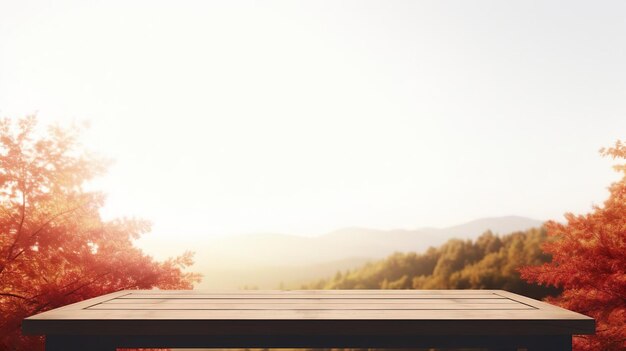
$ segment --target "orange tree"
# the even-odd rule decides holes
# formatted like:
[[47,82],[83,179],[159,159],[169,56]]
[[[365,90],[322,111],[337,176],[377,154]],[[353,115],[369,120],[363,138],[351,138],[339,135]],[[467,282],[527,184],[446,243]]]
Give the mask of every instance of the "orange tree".
[[21,319],[33,314],[95,296],[123,289],[147,289],[151,288],[188,289],[199,279],[199,275],[183,272],[184,268],[192,264],[191,252],[159,263],[134,246],[132,240],[149,231],[151,226],[145,221],[127,218],[105,221],[100,218],[99,211],[104,201],[103,193],[84,190],[84,183],[105,171],[105,162],[85,152],[77,142],[79,130],[50,127],[46,133],[36,134],[36,117],[28,117],[14,123],[8,119],[0,120],[0,350],[43,350],[43,338],[23,336],[20,331]]
[[[614,168],[625,175],[609,187],[610,195],[603,206],[595,206],[590,214],[582,215],[566,214],[567,224],[550,221],[546,225],[551,240],[543,245],[543,250],[552,256],[552,261],[539,266],[521,268],[522,275],[527,281],[564,288],[561,295],[548,301],[561,306],[594,317],[597,323],[595,336],[578,336],[574,338],[574,346],[576,350],[626,350],[626,165],[620,164]],[[618,159],[626,159],[626,144],[618,141],[614,147],[601,150],[601,154]]]

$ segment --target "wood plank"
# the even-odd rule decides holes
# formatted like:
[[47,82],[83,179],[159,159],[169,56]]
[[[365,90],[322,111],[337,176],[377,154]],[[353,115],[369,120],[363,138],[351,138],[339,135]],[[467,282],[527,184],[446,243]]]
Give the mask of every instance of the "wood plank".
[[310,295],[302,294],[294,295],[262,294],[258,295],[216,294],[163,294],[159,293],[141,294],[132,293],[118,298],[122,299],[141,299],[150,298],[159,299],[166,298],[189,299],[204,299],[208,298],[221,299],[247,299],[251,296],[260,299],[280,299],[291,298],[295,296],[303,298],[316,299],[331,299],[341,297],[351,299],[414,299],[425,298],[429,299],[436,298],[482,298],[486,299],[501,298],[493,294],[420,294],[416,295],[408,294],[379,295],[375,294],[362,294],[354,295],[342,294],[332,295],[328,294],[324,295]]
[[54,310],[45,312],[29,318],[26,320],[48,320],[55,321],[67,319],[91,321],[97,322],[101,320],[144,320],[231,320],[235,321],[256,320],[270,321],[277,320],[289,320],[297,323],[308,320],[363,320],[367,321],[378,320],[483,320],[564,320],[571,319],[592,320],[588,317],[574,318],[569,311],[563,310],[546,311],[538,309],[518,310],[513,311],[509,310],[311,310],[307,311],[297,310],[276,310],[271,313],[261,310],[238,311],[234,310],[222,310],[209,312],[201,310],[165,310],[161,311],[80,309],[82,310]]
[[274,298],[297,297],[331,298],[335,297],[358,298],[387,298],[392,296],[399,298],[405,297],[414,298],[425,296],[438,297],[442,295],[451,295],[463,297],[474,297],[493,298],[495,294],[495,290],[373,290],[289,290],[285,291],[267,290],[206,291],[184,290],[177,290],[173,291],[165,290],[144,290],[132,291],[123,298],[170,297],[175,296],[189,298],[196,298],[206,296],[212,296],[222,298],[246,298],[252,296],[256,298]]
[[202,304],[206,303],[245,304],[280,304],[301,303],[322,304],[329,303],[354,304],[401,304],[399,305],[412,304],[451,303],[478,303],[485,304],[490,303],[507,304],[516,304],[520,303],[507,298],[495,296],[497,298],[426,298],[412,299],[408,298],[402,299],[391,298],[385,299],[360,299],[338,298],[316,299],[318,298],[295,298],[273,299],[254,298],[238,299],[226,299],[204,298],[190,299],[168,298],[130,299],[118,298],[103,302],[101,304],[133,304],[138,303],[149,304]]
[[206,294],[248,295],[252,295],[256,296],[267,295],[354,295],[364,294],[387,295],[407,294],[410,295],[433,294],[496,294],[503,290],[479,289],[427,289],[423,290],[401,289],[386,290],[378,289],[361,289],[339,290],[164,290],[154,289],[152,290],[126,290],[126,292],[134,294],[153,294],[155,293],[169,295],[192,294],[197,294],[201,295]]
[[459,303],[405,304],[334,304],[330,303],[320,304],[292,303],[270,304],[217,304],[213,303],[177,304],[168,304],[137,303],[133,304],[100,304],[89,307],[89,309],[104,310],[116,310],[120,311],[127,310],[230,310],[235,311],[264,310],[268,311],[275,310],[342,310],[350,311],[355,310],[386,310],[390,311],[401,310],[513,310],[536,309],[533,307],[519,303],[507,304],[496,304],[492,303],[488,304],[473,303],[469,304]]

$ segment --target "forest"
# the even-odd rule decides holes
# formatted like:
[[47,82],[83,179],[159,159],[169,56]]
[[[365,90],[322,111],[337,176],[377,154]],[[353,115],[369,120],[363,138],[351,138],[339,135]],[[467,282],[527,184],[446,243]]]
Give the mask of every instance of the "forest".
[[487,231],[474,241],[453,239],[438,248],[432,247],[423,253],[396,253],[383,260],[367,264],[358,269],[337,273],[334,277],[317,281],[301,287],[305,289],[502,289],[536,298],[543,298],[549,295],[556,295],[561,291],[553,287],[530,284],[522,279],[518,271],[518,267],[539,265],[550,261],[552,257],[541,250],[541,245],[549,239],[545,228],[537,228],[500,236]]

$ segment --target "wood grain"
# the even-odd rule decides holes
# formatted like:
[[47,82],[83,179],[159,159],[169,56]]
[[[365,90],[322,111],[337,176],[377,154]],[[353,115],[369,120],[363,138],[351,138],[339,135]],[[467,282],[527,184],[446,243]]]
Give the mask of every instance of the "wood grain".
[[183,298],[118,298],[103,302],[100,304],[134,304],[138,303],[147,304],[204,304],[208,302],[240,305],[251,304],[288,304],[297,303],[324,304],[328,303],[352,305],[377,304],[405,305],[416,304],[449,303],[473,303],[488,304],[492,303],[499,304],[516,304],[520,303],[507,298],[496,296],[490,298],[396,298],[382,298],[376,299],[372,298],[364,299],[336,298],[327,298],[323,299],[313,298],[285,298],[281,299],[251,298],[239,299],[217,298],[193,298],[195,299]]
[[149,291],[121,291],[42,313],[24,320],[23,332],[32,335],[205,335],[244,335],[321,336],[340,335],[348,338],[369,335],[396,337],[422,335],[483,335],[487,332],[492,335],[565,335],[594,333],[594,319],[545,303],[500,290],[363,290],[283,291]]
[[492,293],[472,294],[437,294],[435,293],[423,294],[339,294],[335,295],[331,294],[262,294],[255,295],[247,294],[209,294],[203,293],[191,294],[187,293],[175,294],[139,293],[132,293],[127,295],[119,297],[119,299],[144,299],[148,298],[153,299],[169,298],[186,299],[201,299],[205,298],[218,299],[247,299],[251,297],[261,299],[276,299],[280,300],[288,298],[327,299],[345,298],[348,299],[408,299],[431,298],[484,298],[488,299],[497,298],[503,298]]
[[88,308],[90,309],[123,311],[124,310],[222,310],[229,311],[264,310],[271,314],[274,310],[330,310],[341,311],[374,310],[392,311],[399,310],[522,310],[533,309],[533,307],[517,303],[490,304],[470,303],[443,303],[421,304],[341,304],[334,303],[318,304],[301,303],[257,304],[250,303],[244,304],[208,303],[180,304],[145,303],[137,303],[133,304],[99,304]]

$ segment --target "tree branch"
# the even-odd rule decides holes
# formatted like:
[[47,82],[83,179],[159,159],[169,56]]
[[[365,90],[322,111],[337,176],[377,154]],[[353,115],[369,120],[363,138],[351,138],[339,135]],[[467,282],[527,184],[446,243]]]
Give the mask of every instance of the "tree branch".
[[[45,222],[35,231],[28,237],[28,241],[30,241],[37,235],[49,224],[54,220],[64,215],[75,211],[79,209],[85,205],[86,204],[82,204],[82,205],[58,213]],[[13,261],[19,257],[26,249],[27,248],[23,248],[13,257],[9,257],[9,261]],[[0,269],[0,273],[2,272]]]
[[7,260],[10,261],[12,260],[11,257],[14,249],[21,236],[24,222],[25,220],[25,216],[26,198],[24,181],[22,178],[23,187],[21,190],[22,198],[22,202],[20,208],[20,212],[21,212],[20,216],[20,220],[15,238],[7,253]]
[[23,296],[11,293],[0,293],[0,296],[10,297],[17,298],[24,300],[28,300],[28,298]]

